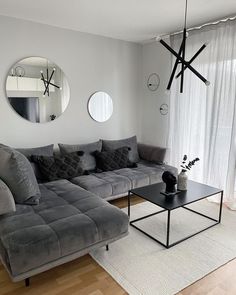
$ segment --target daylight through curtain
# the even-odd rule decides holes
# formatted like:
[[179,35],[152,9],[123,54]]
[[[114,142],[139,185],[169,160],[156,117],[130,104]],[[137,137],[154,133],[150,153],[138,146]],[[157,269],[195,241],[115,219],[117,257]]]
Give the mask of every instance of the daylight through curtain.
[[[192,64],[212,84],[208,87],[192,73],[188,70],[185,71],[184,94],[179,94],[179,79],[174,81],[171,89],[169,125],[170,123],[168,144],[170,149],[170,156],[169,163],[178,167],[184,154],[188,155],[190,159],[198,156],[200,159],[189,174],[190,179],[191,179],[224,189],[225,193],[225,201],[229,207],[236,210],[235,180],[236,152],[236,59],[236,20],[223,23],[216,26],[208,27],[200,31],[192,31],[187,39],[187,59],[190,59],[204,43],[208,44],[206,49],[202,52]],[[172,45],[177,51],[181,41],[181,36],[174,36],[171,40]]]

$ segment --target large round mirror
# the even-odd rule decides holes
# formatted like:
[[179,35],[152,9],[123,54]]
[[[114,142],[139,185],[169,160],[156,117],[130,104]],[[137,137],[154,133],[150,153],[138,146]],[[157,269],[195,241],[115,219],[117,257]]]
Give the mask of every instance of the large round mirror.
[[39,57],[29,57],[21,60],[12,66],[8,73],[6,83],[6,92],[10,104],[17,113],[22,117],[34,123],[45,123],[56,119],[64,112],[68,105],[70,95],[69,86],[66,77],[61,69],[54,63],[45,58]]
[[90,98],[88,104],[88,110],[90,115],[95,121],[100,122],[104,122],[108,120],[111,116],[113,112],[113,103],[111,98],[107,93],[99,91],[99,92],[94,93]]

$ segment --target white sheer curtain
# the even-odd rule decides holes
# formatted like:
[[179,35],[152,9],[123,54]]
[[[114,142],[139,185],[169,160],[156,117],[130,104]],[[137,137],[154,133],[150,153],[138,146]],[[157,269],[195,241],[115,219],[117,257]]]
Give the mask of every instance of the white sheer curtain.
[[[178,167],[184,154],[188,154],[189,158],[199,157],[201,161],[196,163],[189,175],[191,179],[224,189],[225,195],[225,201],[230,208],[236,210],[235,180],[236,172],[236,58],[236,20],[223,23],[197,31],[191,32],[187,40],[187,59],[189,60],[202,45],[204,43],[208,43],[207,47],[197,58],[192,65],[211,83],[208,87],[193,74],[188,70],[185,71],[185,77],[184,94],[179,94],[179,79],[174,81],[171,89],[170,106],[170,123],[168,144],[170,149],[170,163]],[[171,41],[172,45],[178,50],[181,40],[181,36],[175,36]]]

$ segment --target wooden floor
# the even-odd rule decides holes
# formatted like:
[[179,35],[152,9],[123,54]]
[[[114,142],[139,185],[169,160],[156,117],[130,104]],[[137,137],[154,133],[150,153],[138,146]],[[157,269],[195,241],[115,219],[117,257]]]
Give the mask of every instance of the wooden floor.
[[[11,282],[3,266],[0,263],[0,295],[20,295],[24,294],[29,295],[110,295],[122,295],[127,294],[111,277],[108,273],[104,270],[88,255],[60,266],[31,278],[31,283],[30,287],[25,288],[24,282],[14,283]],[[194,284],[177,294],[179,295],[236,295],[236,260],[233,260]],[[121,208],[127,206],[127,201],[125,198],[112,202],[117,206]],[[132,205],[142,201],[134,196],[132,199]]]

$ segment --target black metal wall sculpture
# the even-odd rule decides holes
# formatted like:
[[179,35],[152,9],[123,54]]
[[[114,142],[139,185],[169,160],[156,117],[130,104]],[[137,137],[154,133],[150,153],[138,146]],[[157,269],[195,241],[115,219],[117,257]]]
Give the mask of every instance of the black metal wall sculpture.
[[184,77],[184,73],[186,69],[190,70],[200,79],[208,86],[210,85],[210,82],[201,75],[195,68],[190,65],[205,48],[206,48],[207,44],[203,44],[200,49],[196,52],[192,58],[188,61],[185,60],[186,47],[187,31],[186,25],[187,23],[187,0],[186,1],[185,12],[185,16],[183,34],[183,38],[179,51],[177,52],[173,49],[162,39],[159,40],[160,43],[176,57],[176,60],[171,74],[167,88],[167,90],[170,90],[178,65],[179,64],[181,64],[181,71],[176,75],[176,79],[177,78],[181,77],[180,88],[180,93],[183,93]]
[[49,78],[49,70],[47,67],[46,74],[46,80],[43,73],[43,71],[40,71],[41,75],[41,79],[44,83],[45,89],[43,95],[44,96],[45,96],[47,92],[48,97],[49,95],[49,86],[51,85],[59,89],[61,89],[61,87],[51,82],[51,81],[56,70],[54,67],[50,76]]

